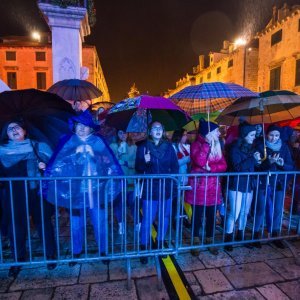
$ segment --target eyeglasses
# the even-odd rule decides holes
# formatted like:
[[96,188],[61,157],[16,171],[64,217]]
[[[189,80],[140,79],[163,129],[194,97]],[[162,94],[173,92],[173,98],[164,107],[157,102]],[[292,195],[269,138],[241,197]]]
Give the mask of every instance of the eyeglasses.
[[152,127],[151,130],[156,131],[163,131],[163,128],[160,126],[156,126],[158,127]]
[[22,126],[16,125],[12,127],[8,127],[7,130],[7,132],[13,132],[15,129],[16,131],[21,129],[21,127]]

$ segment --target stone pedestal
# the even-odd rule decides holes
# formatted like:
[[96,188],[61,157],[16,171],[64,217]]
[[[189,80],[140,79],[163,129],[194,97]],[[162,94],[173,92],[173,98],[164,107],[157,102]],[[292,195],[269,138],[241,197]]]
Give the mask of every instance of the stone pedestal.
[[66,79],[80,79],[82,63],[82,43],[84,40],[84,36],[90,35],[90,28],[88,22],[88,18],[86,9],[81,7],[71,7],[63,8],[54,5],[43,3],[39,3],[38,5],[44,16],[52,32],[52,49],[53,71],[53,83]]

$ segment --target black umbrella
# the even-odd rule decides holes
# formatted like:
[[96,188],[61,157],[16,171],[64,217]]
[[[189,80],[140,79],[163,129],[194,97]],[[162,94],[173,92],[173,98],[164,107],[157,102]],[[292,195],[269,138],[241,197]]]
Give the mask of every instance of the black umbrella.
[[74,100],[72,101],[78,100],[80,101],[89,100],[100,97],[102,93],[96,86],[89,82],[85,80],[75,79],[66,79],[68,80],[64,80],[57,82],[48,89],[48,92],[50,92],[58,95],[64,99],[65,100],[69,100],[67,101]]
[[33,89],[25,89],[27,90],[7,91],[0,94],[0,128],[2,129],[4,124],[9,121],[22,119],[25,123],[29,136],[34,139],[45,142],[52,147],[55,147],[60,137],[69,132],[68,120],[74,113],[71,105],[58,96],[51,93],[41,91]]

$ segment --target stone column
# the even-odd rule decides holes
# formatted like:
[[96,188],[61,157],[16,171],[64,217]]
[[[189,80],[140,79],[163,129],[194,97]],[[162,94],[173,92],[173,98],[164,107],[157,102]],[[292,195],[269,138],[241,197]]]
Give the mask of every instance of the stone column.
[[80,79],[82,63],[82,43],[84,40],[84,36],[90,35],[90,28],[88,22],[87,10],[82,7],[71,7],[63,8],[51,4],[41,3],[41,1],[38,5],[43,14],[45,19],[49,26],[52,32],[52,49],[53,71],[53,84],[60,80],[69,79]]

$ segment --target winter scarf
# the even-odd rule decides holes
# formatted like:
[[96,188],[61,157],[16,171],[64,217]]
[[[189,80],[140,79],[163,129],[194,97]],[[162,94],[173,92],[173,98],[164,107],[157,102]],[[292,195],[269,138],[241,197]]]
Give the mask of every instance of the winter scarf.
[[282,141],[281,139],[277,139],[279,140],[275,143],[270,143],[267,139],[266,142],[266,146],[270,149],[275,152],[279,152],[282,146]]

